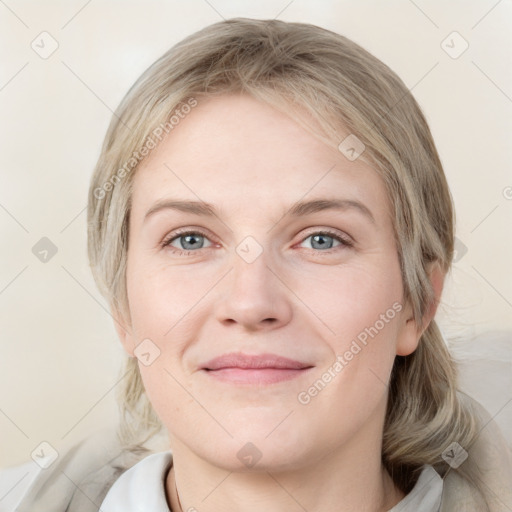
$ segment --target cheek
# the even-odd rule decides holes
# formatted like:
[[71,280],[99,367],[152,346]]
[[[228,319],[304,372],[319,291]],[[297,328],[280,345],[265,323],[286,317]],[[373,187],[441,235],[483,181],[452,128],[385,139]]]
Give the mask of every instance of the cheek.
[[193,265],[175,265],[151,264],[142,260],[133,262],[133,266],[142,269],[138,272],[127,273],[132,279],[128,278],[128,293],[132,315],[133,326],[139,337],[149,337],[153,336],[159,339],[166,339],[172,336],[174,327],[182,324],[182,318],[186,322],[188,317],[193,315],[194,307],[201,301],[218,278],[212,271],[206,272]]
[[[383,389],[387,382],[396,353],[396,341],[401,323],[402,299],[402,282],[398,263],[391,259],[387,265],[348,268],[333,281],[322,286],[324,309],[318,301],[317,308],[332,332],[324,338],[329,346],[332,358],[327,369],[336,375],[336,383],[332,388],[338,388],[341,394],[353,389],[354,396],[363,396],[377,387]],[[339,363],[335,369],[331,368],[335,361]]]
[[193,399],[183,390],[189,386],[186,372],[182,365],[182,356],[197,325],[198,306],[219,277],[201,274],[190,266],[151,266],[134,260],[134,269],[137,262],[139,272],[128,272],[128,288],[134,343],[139,344],[143,340],[149,339],[155,346],[149,345],[149,351],[159,354],[150,365],[139,364],[140,372],[148,398],[159,417],[166,421],[179,416],[180,411],[188,407],[194,407]]
[[165,421],[168,418],[178,417],[176,415],[180,410],[186,400],[183,390],[176,379],[172,370],[171,371],[162,364],[162,358],[158,358],[151,366],[145,366],[139,363],[140,374],[144,385],[145,391],[152,406],[159,417]]
[[325,427],[324,435],[334,443],[342,431],[347,436],[359,431],[377,409],[382,412],[388,390],[388,383],[396,353],[396,341],[401,323],[401,280],[391,276],[391,272],[386,275],[382,273],[365,276],[361,273],[354,273],[352,281],[348,279],[344,282],[353,284],[352,290],[349,286],[340,289],[336,295],[337,301],[336,307],[329,306],[324,311],[326,321],[337,333],[324,338],[332,355],[311,379],[298,398],[304,417],[329,418],[328,426]]
[[331,270],[329,275],[303,280],[297,280],[294,285],[295,289],[311,311],[329,327],[329,333],[326,338],[335,349],[342,350],[347,343],[358,336],[364,340],[366,330],[376,325],[378,331],[390,331],[390,322],[398,316],[402,294],[402,282],[398,264],[392,258],[387,263],[383,254],[380,264],[366,265],[353,265]]

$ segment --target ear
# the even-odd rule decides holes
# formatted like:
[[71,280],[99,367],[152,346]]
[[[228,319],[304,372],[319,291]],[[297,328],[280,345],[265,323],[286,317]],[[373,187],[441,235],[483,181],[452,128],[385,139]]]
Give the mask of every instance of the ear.
[[111,312],[114,321],[114,325],[121,343],[124,349],[130,357],[134,357],[134,350],[136,346],[133,338],[131,324],[129,319],[126,319],[124,315],[118,310],[114,308]]
[[415,320],[413,315],[412,308],[409,304],[405,307],[403,314],[404,322],[400,329],[397,340],[396,353],[401,356],[407,356],[416,350],[421,336],[428,326],[434,317],[440,300],[444,285],[445,273],[437,261],[429,264],[428,268],[429,276],[432,286],[434,294],[434,300],[424,315],[423,320],[423,326],[419,326]]

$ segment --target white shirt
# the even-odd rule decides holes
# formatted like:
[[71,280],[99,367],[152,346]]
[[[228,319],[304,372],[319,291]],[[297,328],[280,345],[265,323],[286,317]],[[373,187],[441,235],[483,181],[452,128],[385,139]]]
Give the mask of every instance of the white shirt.
[[[170,512],[167,503],[165,492],[165,480],[172,461],[172,455],[170,451],[165,451],[147,456],[122,474],[110,489],[100,507],[102,512]],[[440,507],[443,487],[443,480],[432,466],[425,465],[415,486],[407,496],[388,512],[438,512]]]

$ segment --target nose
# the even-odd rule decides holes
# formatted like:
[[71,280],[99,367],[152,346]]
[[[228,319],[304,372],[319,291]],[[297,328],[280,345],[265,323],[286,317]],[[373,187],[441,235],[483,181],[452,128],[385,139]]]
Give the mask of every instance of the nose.
[[255,260],[249,263],[235,252],[232,262],[232,269],[223,281],[216,308],[217,320],[226,326],[237,324],[249,331],[257,331],[282,327],[290,321],[292,314],[291,292],[283,283],[283,278],[279,276],[264,250]]

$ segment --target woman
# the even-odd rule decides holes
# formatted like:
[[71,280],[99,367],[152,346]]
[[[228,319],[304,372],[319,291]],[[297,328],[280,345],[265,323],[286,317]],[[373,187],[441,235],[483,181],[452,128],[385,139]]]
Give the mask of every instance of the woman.
[[[506,510],[512,507],[510,450],[485,411],[457,389],[456,369],[434,319],[454,250],[454,218],[450,194],[439,157],[421,110],[403,83],[388,67],[347,38],[312,25],[261,20],[231,19],[205,28],[175,46],[148,69],[127,94],[111,122],[90,187],[88,214],[90,263],[96,282],[110,305],[120,340],[127,354],[122,402],[123,416],[115,457],[88,456],[91,444],[82,444],[33,490],[17,510],[44,510],[44,490],[58,483],[57,472],[78,464],[82,452],[87,461],[74,490],[58,503],[62,510],[151,511],[300,511],[403,511]],[[164,427],[171,449],[152,454],[142,446]]]

